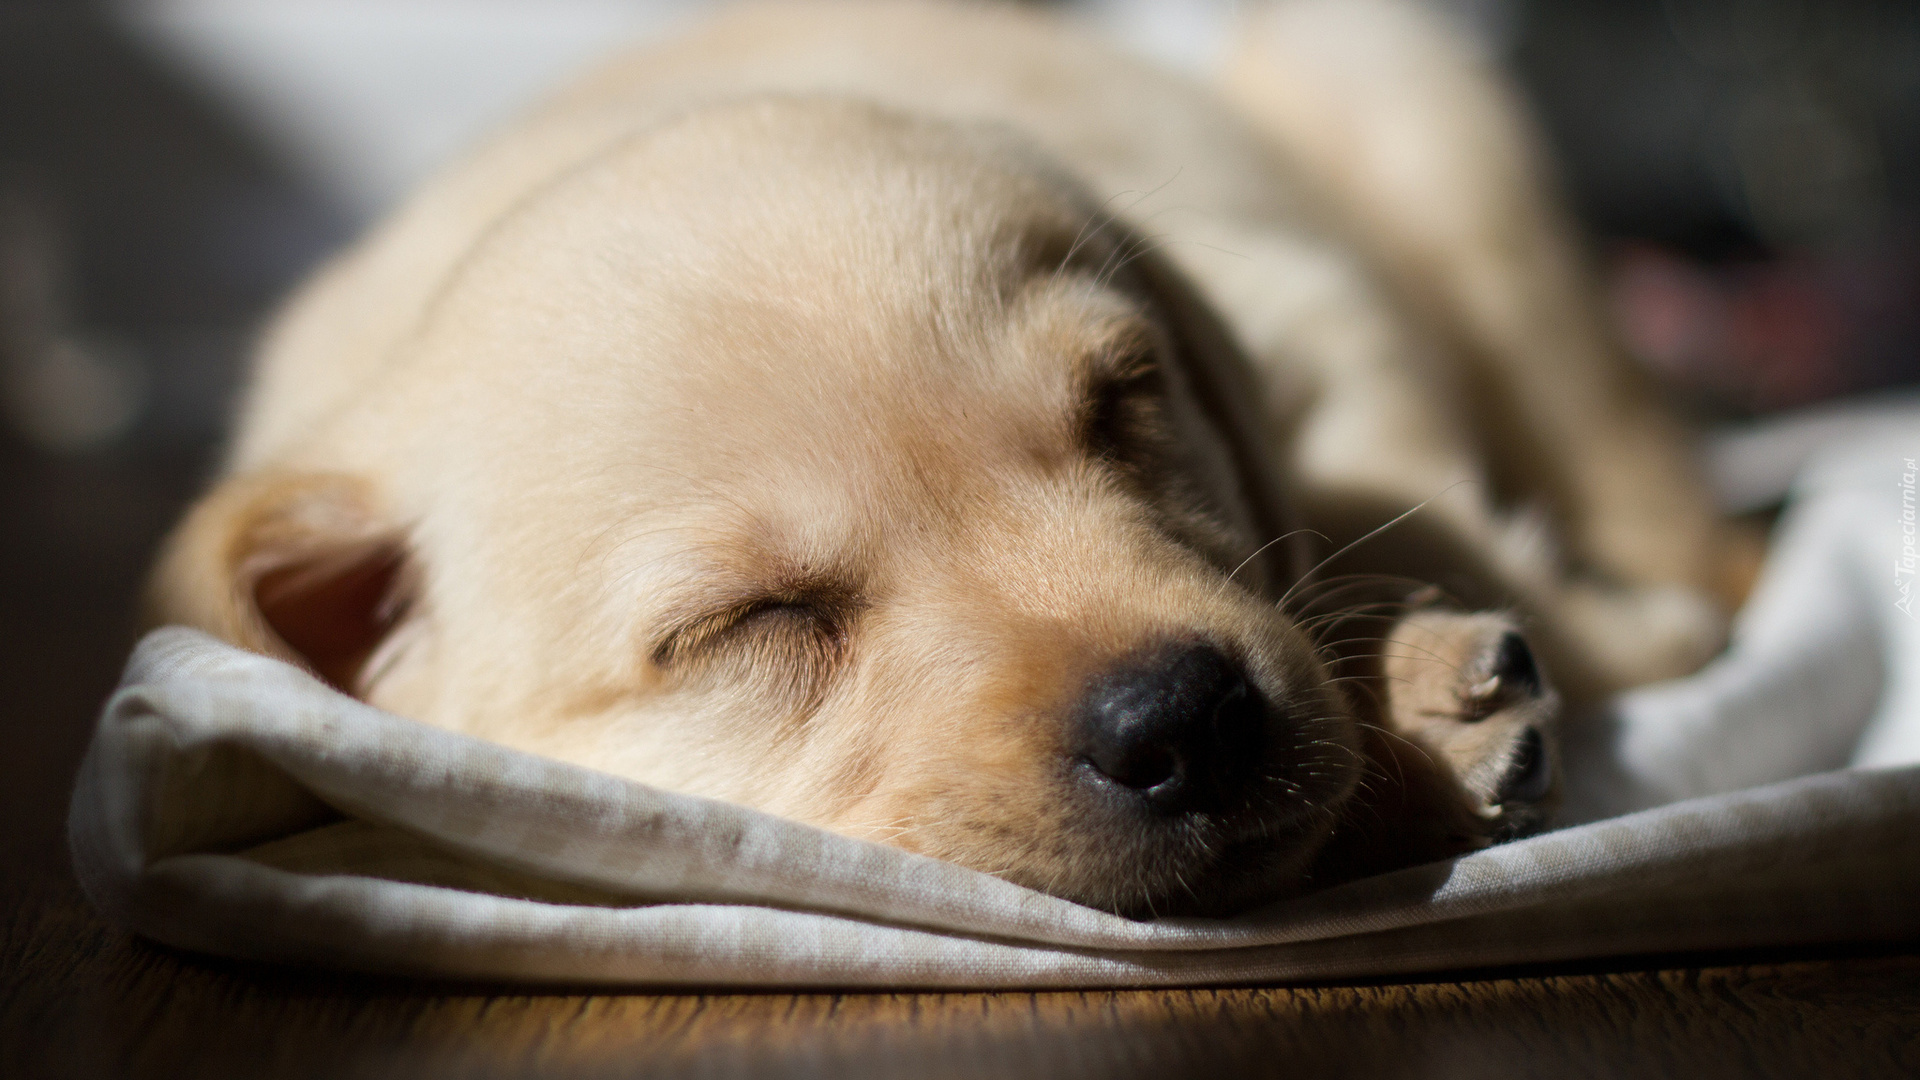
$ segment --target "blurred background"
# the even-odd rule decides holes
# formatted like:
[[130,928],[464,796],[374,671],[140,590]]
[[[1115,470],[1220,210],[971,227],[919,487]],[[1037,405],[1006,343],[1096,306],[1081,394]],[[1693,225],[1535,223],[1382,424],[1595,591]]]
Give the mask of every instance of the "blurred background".
[[[594,56],[667,28],[700,5],[687,0],[160,0],[142,3],[0,0],[0,711],[7,756],[0,780],[0,876],[64,875],[64,800],[93,719],[131,643],[137,583],[158,538],[212,469],[248,344],[277,297],[441,160]],[[1631,347],[1702,420],[1716,424],[1909,387],[1920,379],[1920,5],[1908,0],[1430,0],[1525,89],[1589,235],[1612,309]],[[1200,71],[1220,46],[1235,5],[1225,1],[1071,3],[1133,48]]]

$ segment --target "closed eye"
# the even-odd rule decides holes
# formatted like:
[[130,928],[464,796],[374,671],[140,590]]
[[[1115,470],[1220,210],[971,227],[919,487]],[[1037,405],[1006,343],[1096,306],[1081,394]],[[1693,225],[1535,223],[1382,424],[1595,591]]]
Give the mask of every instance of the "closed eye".
[[653,660],[665,669],[692,677],[702,672],[735,680],[769,680],[807,698],[817,697],[847,652],[848,630],[858,604],[848,596],[795,594],[761,597],[728,606],[691,621],[672,632],[653,649]]
[[764,597],[731,605],[693,620],[675,629],[654,648],[653,657],[656,663],[667,665],[710,651],[745,636],[803,631],[838,636],[830,613],[804,600]]
[[834,614],[810,603],[769,599],[752,604],[738,614],[722,633],[729,635],[805,634],[821,638],[827,644],[834,644],[840,636],[840,625]]

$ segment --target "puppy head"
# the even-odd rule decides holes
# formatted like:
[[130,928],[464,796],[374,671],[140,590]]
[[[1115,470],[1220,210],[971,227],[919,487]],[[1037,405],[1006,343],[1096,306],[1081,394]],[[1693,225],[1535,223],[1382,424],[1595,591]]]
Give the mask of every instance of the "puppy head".
[[1311,858],[1359,774],[1355,726],[1305,638],[1262,595],[1267,571],[1251,554],[1268,535],[1236,435],[1222,416],[1218,338],[1161,267],[1023,147],[995,133],[908,120],[853,103],[765,100],[703,110],[621,146],[538,192],[478,243],[389,365],[327,422],[212,494],[180,530],[155,582],[159,613],[304,662],[345,689],[404,715],[678,790],[710,795],[959,862],[1076,900],[1126,913],[1221,909],[1283,891]]

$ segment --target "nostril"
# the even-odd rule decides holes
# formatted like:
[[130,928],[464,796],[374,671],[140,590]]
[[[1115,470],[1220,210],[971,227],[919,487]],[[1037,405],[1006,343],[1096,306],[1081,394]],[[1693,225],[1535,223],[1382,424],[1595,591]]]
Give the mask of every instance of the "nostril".
[[1165,805],[1217,794],[1230,784],[1230,776],[1255,756],[1266,710],[1238,666],[1211,646],[1193,646],[1164,651],[1096,679],[1083,701],[1083,758],[1105,777]]
[[1148,745],[1135,747],[1105,747],[1094,750],[1089,756],[1091,763],[1103,774],[1127,787],[1139,790],[1150,790],[1172,780],[1179,770],[1179,761],[1167,747]]

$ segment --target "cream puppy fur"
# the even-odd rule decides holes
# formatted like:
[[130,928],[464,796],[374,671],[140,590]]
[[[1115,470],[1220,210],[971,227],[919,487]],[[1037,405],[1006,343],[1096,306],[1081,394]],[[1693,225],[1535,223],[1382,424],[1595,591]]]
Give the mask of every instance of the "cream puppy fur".
[[[1535,826],[1552,804],[1552,679],[1577,698],[1690,669],[1718,647],[1720,620],[1706,594],[1713,526],[1676,433],[1608,341],[1508,100],[1442,31],[1393,3],[1294,4],[1261,14],[1213,92],[1120,55],[1032,12],[912,4],[748,7],[595,73],[437,179],[300,292],[264,340],[224,476],[178,528],[154,574],[151,615],[296,661],[379,707],[482,738],[925,852],[1118,912],[1221,911],[1383,865],[1460,850]],[[1422,505],[1327,568],[1396,576],[1303,578],[1313,560]],[[1497,613],[1459,614],[1408,580]]]

